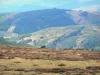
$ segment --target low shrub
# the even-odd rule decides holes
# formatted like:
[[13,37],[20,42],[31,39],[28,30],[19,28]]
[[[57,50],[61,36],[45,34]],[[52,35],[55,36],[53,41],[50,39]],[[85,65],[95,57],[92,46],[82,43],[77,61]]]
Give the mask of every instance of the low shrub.
[[61,63],[62,64],[58,64],[58,66],[67,66],[65,64]]

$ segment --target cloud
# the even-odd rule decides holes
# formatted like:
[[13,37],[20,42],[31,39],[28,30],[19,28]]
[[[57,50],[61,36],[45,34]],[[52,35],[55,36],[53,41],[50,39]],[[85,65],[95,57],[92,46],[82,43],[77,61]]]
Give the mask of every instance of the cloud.
[[85,6],[74,9],[74,10],[78,10],[91,11],[100,11],[100,5],[93,5],[89,6]]
[[3,5],[11,5],[18,4],[18,3],[23,5],[24,4],[32,4],[30,3],[41,1],[39,0],[0,0],[0,6]]
[[9,4],[16,3],[16,0],[0,0],[0,5],[5,5]]
[[[0,11],[0,12],[11,11],[11,12],[14,11],[18,11],[18,9],[22,8],[20,7],[25,7],[22,9],[31,10],[28,8],[36,9],[36,10],[40,8],[55,8],[53,7],[57,8],[70,9],[71,9],[71,10],[75,8],[77,8],[74,10],[80,10],[93,11],[94,10],[95,11],[99,10],[99,8],[100,6],[96,4],[99,4],[100,2],[99,0],[98,1],[94,0],[0,0],[0,9],[3,9],[1,10]],[[30,6],[31,7],[28,6],[29,4]],[[91,5],[93,6],[88,6]],[[92,3],[89,3],[90,2]]]
[[78,0],[78,2],[89,2],[93,0],[91,0]]

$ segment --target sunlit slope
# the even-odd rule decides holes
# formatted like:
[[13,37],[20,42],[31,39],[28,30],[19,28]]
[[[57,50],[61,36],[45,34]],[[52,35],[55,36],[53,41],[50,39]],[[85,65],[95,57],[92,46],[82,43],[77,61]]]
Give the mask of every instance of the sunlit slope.
[[46,29],[33,33],[32,33],[29,35],[25,36],[16,42],[24,42],[28,44],[36,46],[40,46],[40,47],[45,45],[47,48],[62,49],[94,49],[99,50],[100,48],[100,33],[99,28],[100,26],[91,25],[83,26],[85,25],[82,25],[78,26],[73,26],[59,27],[55,27]]

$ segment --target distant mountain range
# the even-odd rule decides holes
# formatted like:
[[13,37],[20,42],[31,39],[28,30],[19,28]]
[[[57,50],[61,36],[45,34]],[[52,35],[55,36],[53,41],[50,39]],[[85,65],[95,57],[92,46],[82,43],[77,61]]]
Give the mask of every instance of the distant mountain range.
[[100,50],[100,16],[100,12],[93,12],[81,11],[77,11],[61,9],[56,9],[56,8],[54,9],[46,9],[42,10],[30,11],[18,13],[1,13],[0,16],[0,45],[7,45],[22,46],[26,46],[33,47],[31,46],[38,47],[43,47],[57,49],[89,49]]
[[21,34],[26,33],[30,33],[41,30],[42,29],[48,28],[51,27],[68,26],[69,25],[89,25],[93,24],[96,25],[100,25],[100,12],[91,12],[83,11],[79,10],[81,11],[67,10],[63,9],[59,9],[53,8],[55,9],[49,9],[37,10],[24,12],[18,13],[1,13],[0,16],[0,29],[5,30],[7,30],[9,27],[14,26],[15,26],[14,32],[17,33]]

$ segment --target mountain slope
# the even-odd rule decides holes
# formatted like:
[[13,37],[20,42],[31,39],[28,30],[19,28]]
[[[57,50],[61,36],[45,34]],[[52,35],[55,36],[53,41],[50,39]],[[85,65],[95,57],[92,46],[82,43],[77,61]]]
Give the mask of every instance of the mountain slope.
[[0,29],[4,30],[8,30],[9,27],[14,26],[15,26],[14,32],[17,33],[30,33],[43,29],[51,27],[67,26],[70,25],[86,25],[91,24],[100,25],[100,12],[93,12],[79,11],[67,10],[63,9],[59,9],[53,8],[55,9],[47,9],[32,11],[23,12],[19,13],[8,13],[0,14]]
[[[11,41],[11,40],[5,40],[6,39],[0,38],[0,46],[18,46],[18,47],[35,47],[24,43],[17,43],[16,41]],[[36,47],[35,48],[36,48]]]
[[64,49],[96,49],[96,50],[100,49],[100,37],[99,39],[100,35],[100,31],[94,30],[93,27],[88,26],[87,25],[84,29],[79,32],[79,30],[78,30],[75,32],[73,32],[69,35],[66,34],[62,36],[53,42],[48,45],[49,48]]
[[23,42],[30,45],[38,46],[43,47],[41,46],[46,46],[47,48],[60,49],[91,49],[100,50],[100,29],[99,31],[100,26],[92,25],[86,25],[88,26],[80,25],[81,26],[76,25],[78,26],[73,26],[59,27],[55,27],[46,29],[33,33],[32,33],[29,35],[25,36],[21,38],[16,42]]

